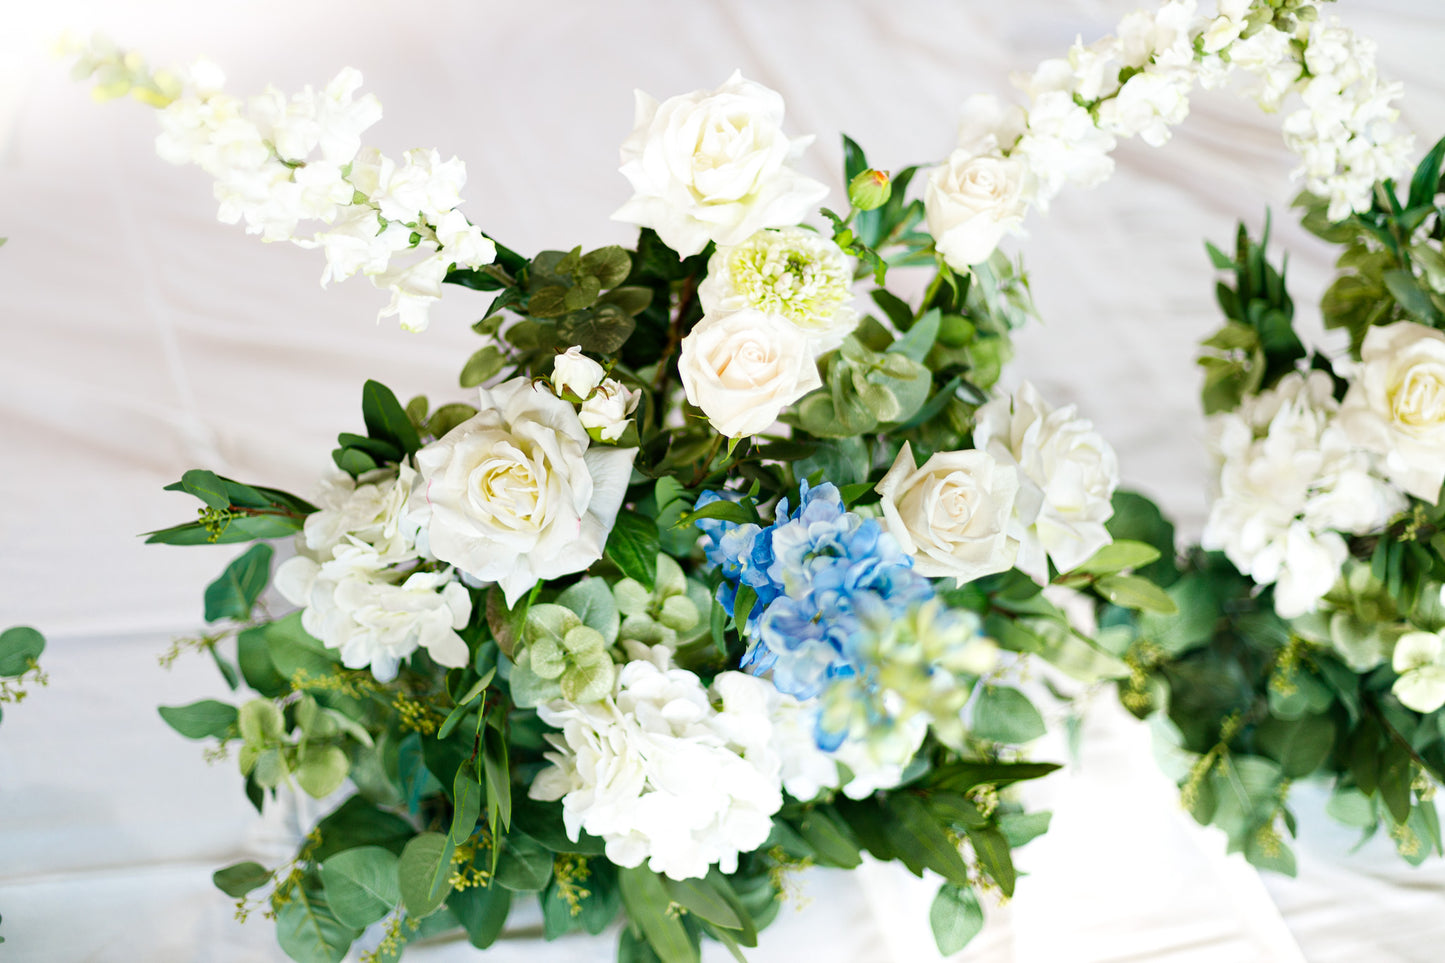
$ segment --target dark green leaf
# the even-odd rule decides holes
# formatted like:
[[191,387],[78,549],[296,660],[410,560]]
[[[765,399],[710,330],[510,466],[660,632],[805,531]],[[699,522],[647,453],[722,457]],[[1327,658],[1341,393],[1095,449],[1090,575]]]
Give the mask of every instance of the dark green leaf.
[[1441,138],[1432,148],[1418,166],[1412,178],[1406,208],[1417,208],[1432,205],[1440,184],[1442,159],[1445,159],[1445,138]]
[[270,544],[260,543],[253,546],[231,563],[218,579],[208,585],[204,593],[205,620],[212,623],[222,619],[244,621],[249,619],[256,601],[264,590],[270,578],[270,565],[274,553]]
[[37,661],[44,650],[46,642],[42,634],[31,626],[15,626],[0,632],[0,677],[18,677],[29,671],[31,664]]
[[203,700],[183,706],[158,708],[159,713],[166,723],[186,738],[201,739],[212,737],[223,738],[237,722],[238,713],[235,707],[215,700]]
[[453,816],[449,832],[449,836],[453,842],[459,844],[466,841],[475,829],[481,812],[482,788],[471,765],[465,764],[457,770],[453,785]]
[[1325,762],[1334,746],[1335,726],[1326,716],[1306,716],[1292,721],[1273,718],[1266,719],[1255,732],[1260,749],[1278,762],[1285,777],[1291,779],[1303,778],[1313,772]]
[[319,822],[316,827],[322,840],[313,853],[313,859],[321,862],[342,851],[365,846],[378,846],[398,855],[403,851],[407,842],[416,835],[416,830],[404,818],[380,809],[361,795],[353,795]]
[[1383,280],[1390,293],[1405,311],[1418,321],[1433,326],[1440,326],[1445,319],[1411,271],[1406,268],[1384,272]]
[[272,873],[260,864],[253,861],[247,861],[228,866],[215,872],[212,877],[214,885],[227,895],[237,899],[243,898],[246,894],[268,883],[272,877]]
[[332,911],[341,922],[354,927],[363,928],[385,916],[400,900],[398,877],[398,856],[382,847],[368,846],[345,850],[331,857],[321,864],[321,876]]
[[217,475],[210,471],[193,469],[184,473],[180,483],[182,489],[198,498],[211,508],[222,510],[229,508],[232,503],[225,485]]
[[502,887],[489,885],[484,887],[472,887],[454,891],[447,897],[447,905],[459,920],[467,934],[468,941],[475,947],[483,949],[490,947],[502,932],[511,907],[512,892]]
[[967,829],[966,832],[972,844],[980,866],[999,886],[1005,896],[1013,897],[1016,879],[1016,872],[1012,862],[1009,843],[1001,830],[991,827],[980,829]]
[[519,830],[514,829],[503,838],[503,845],[494,876],[494,884],[518,892],[540,892],[552,877],[554,857],[551,851],[540,843]]
[[404,409],[390,389],[374,380],[369,380],[364,384],[362,405],[363,415],[368,433],[371,437],[392,443],[409,456],[421,447],[420,439]]
[[617,871],[623,902],[632,923],[639,927],[662,963],[700,963],[700,949],[690,936],[678,917],[668,913],[670,898],[661,877],[644,867],[629,868],[622,867]]
[[652,519],[626,508],[620,510],[606,544],[604,554],[627,576],[641,583],[649,589],[654,588],[657,558],[661,550],[659,536],[656,524]]
[[965,886],[968,882],[968,868],[952,839],[917,797],[907,792],[898,792],[886,797],[885,805],[894,818],[885,828],[890,842],[900,858],[912,872],[919,875],[922,868],[931,869],[947,879]]
[[958,793],[965,793],[979,785],[990,785],[1001,787],[1017,782],[1044,777],[1060,768],[1058,764],[1046,763],[963,762],[939,766],[932,774],[933,785]]
[[697,916],[719,926],[734,930],[742,930],[742,924],[737,914],[725,899],[704,881],[694,879],[676,880],[664,877],[663,882],[669,898]]
[[451,888],[449,880],[452,855],[456,847],[447,837],[439,833],[422,833],[408,842],[398,862],[398,874],[400,894],[408,915],[415,919],[423,918],[438,909],[446,898]]
[[862,863],[858,843],[852,838],[845,825],[825,807],[819,806],[807,811],[796,824],[797,831],[816,853],[820,864],[847,869],[854,868]]

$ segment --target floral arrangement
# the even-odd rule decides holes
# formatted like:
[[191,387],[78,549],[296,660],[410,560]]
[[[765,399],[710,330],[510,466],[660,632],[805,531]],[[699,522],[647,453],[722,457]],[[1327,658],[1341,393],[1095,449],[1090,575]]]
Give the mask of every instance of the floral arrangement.
[[1323,198],[1302,194],[1306,226],[1341,248],[1338,276],[1321,303],[1326,326],[1349,333],[1348,355],[1333,360],[1297,337],[1283,275],[1241,228],[1234,257],[1210,247],[1214,265],[1235,275],[1218,289],[1227,324],[1203,345],[1210,446],[1217,466],[1216,495],[1200,547],[1160,578],[1182,611],[1176,620],[1141,620],[1128,656],[1133,673],[1123,689],[1124,704],[1141,715],[1156,710],[1176,745],[1185,802],[1198,821],[1218,826],[1256,864],[1293,873],[1293,856],[1281,839],[1280,824],[1293,833],[1289,782],[1317,775],[1333,780],[1330,815],[1371,835],[1382,827],[1411,863],[1444,851],[1433,794],[1445,776],[1441,723],[1445,692],[1445,524],[1445,261],[1442,257],[1442,141],[1423,160],[1407,187],[1381,182],[1370,210],[1332,224]]
[[[1035,656],[1069,667],[1137,646],[1131,625],[1179,624],[1171,531],[1145,499],[1120,491],[1116,454],[1074,405],[1054,406],[1026,381],[1012,394],[996,387],[1013,331],[1032,313],[1025,276],[996,247],[1066,185],[1093,186],[1110,174],[1117,137],[1165,143],[1195,84],[1220,85],[1240,67],[1267,108],[1299,89],[1307,105],[1285,120],[1286,139],[1333,220],[1372,210],[1370,186],[1396,169],[1411,146],[1390,127],[1397,89],[1375,76],[1371,48],[1300,0],[1227,0],[1210,16],[1191,0],[1173,0],[1022,79],[1027,109],[976,96],[966,104],[956,149],[908,196],[919,168],[882,173],[845,137],[846,210],[819,209],[828,189],[794,167],[812,139],[785,134],[783,99],[737,73],[719,87],[657,101],[641,93],[620,169],[634,193],[613,216],[640,229],[635,245],[520,254],[495,241],[461,212],[465,165],[419,149],[396,161],[361,142],[382,111],[350,69],[319,91],[234,98],[213,64],[164,72],[102,42],[72,49],[100,98],[129,94],[159,109],[161,156],[211,173],[222,221],[324,253],[323,284],[361,273],[391,297],[379,315],[421,332],[446,284],[490,295],[459,380],[471,397],[438,405],[366,382],[360,430],[340,433],[332,471],[307,498],[193,469],[170,488],[201,500],[198,519],[149,534],[162,544],[253,543],[204,593],[209,633],[180,646],[206,650],[240,700],[161,708],[173,729],[234,755],[254,805],[290,787],[337,803],[286,865],[236,864],[215,875],[240,912],[274,916],[279,944],[294,960],[340,960],[358,940],[373,960],[397,956],[406,942],[459,928],[479,948],[496,941],[516,900],[537,897],[546,937],[604,929],[621,915],[620,960],[697,961],[704,936],[740,955],[778,911],[785,872],[802,865],[857,867],[864,852],[944,879],[930,918],[941,951],[957,951],[983,926],[982,894],[1014,891],[1013,849],[1046,830],[1048,814],[1024,812],[1010,788],[1058,768],[1026,757],[1045,720],[1021,686]],[[1098,631],[1078,627],[1061,606],[1102,610]],[[297,610],[272,615],[268,587]],[[295,545],[273,572],[277,538]],[[919,282],[890,289],[901,270]]]

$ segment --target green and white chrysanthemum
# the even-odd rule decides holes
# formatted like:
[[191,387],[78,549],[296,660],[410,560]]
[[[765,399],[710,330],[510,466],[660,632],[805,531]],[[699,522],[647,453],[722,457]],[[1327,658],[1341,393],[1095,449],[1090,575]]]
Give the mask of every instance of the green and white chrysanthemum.
[[850,307],[852,270],[842,249],[828,238],[796,228],[760,230],[739,245],[718,248],[710,260],[707,276],[697,291],[705,315],[722,315],[749,308],[783,318],[803,331],[817,355],[837,347],[858,322],[856,312]]

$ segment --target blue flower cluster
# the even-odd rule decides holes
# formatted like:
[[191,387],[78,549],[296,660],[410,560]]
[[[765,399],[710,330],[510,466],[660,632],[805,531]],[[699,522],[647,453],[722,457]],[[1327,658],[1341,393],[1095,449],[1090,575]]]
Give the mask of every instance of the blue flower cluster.
[[[709,519],[699,520],[707,557],[726,577],[718,592],[719,600],[731,615],[739,585],[749,585],[758,596],[743,630],[750,643],[742,667],[756,676],[768,673],[779,690],[804,700],[818,695],[836,680],[872,674],[863,654],[879,618],[901,618],[934,595],[930,581],[913,571],[912,561],[877,521],[846,511],[839,490],[828,482],[811,489],[803,482],[799,506],[791,513],[786,498],[778,504],[775,523],[767,527]],[[697,500],[698,508],[724,496],[708,491]]]

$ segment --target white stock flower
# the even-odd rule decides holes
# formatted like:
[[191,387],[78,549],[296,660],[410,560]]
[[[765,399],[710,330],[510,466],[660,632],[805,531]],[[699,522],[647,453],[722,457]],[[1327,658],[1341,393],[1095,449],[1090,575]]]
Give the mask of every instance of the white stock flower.
[[779,317],[749,308],[723,315],[705,316],[681,342],[678,370],[688,401],[702,410],[719,433],[733,438],[760,433],[776,421],[783,408],[822,385],[807,336],[799,327]]
[[721,245],[737,245],[762,228],[798,225],[827,194],[827,186],[798,174],[790,165],[812,141],[812,136],[790,139],[782,133],[784,106],[781,95],[736,73],[714,91],[697,91],[659,102],[638,90],[634,130],[621,147],[621,169],[634,190],[634,196],[612,216],[617,220],[653,229],[666,244],[683,256],[697,254],[711,241]]
[[612,379],[605,379],[582,405],[579,412],[579,419],[584,428],[597,431],[600,438],[606,441],[617,441],[624,431],[630,416],[636,409],[641,397],[641,390],[630,390],[620,383]]
[[698,288],[698,298],[706,315],[726,314],[747,308],[782,317],[803,330],[812,342],[815,355],[836,348],[857,323],[857,314],[852,308],[852,271],[845,254],[834,241],[815,233],[794,228],[760,231],[736,246],[719,247],[709,261],[707,275]]
[[410,500],[407,516],[423,530],[426,548],[433,557],[453,565],[475,580],[499,583],[510,607],[538,581],[581,571],[600,558],[625,492],[636,450],[589,446],[590,440],[572,405],[524,378],[515,378],[492,389],[479,389],[479,413],[416,453],[415,459],[421,479]]
[[1188,116],[1189,95],[1194,79],[1193,74],[1186,70],[1155,71],[1147,70],[1130,78],[1119,90],[1114,98],[1102,104],[1099,109],[1100,126],[1114,135],[1124,137],[1139,136],[1148,146],[1159,147],[1166,143],[1171,137],[1170,127],[1180,123]]
[[1445,637],[1438,633],[1415,631],[1401,636],[1396,643],[1391,667],[1400,675],[1391,689],[1401,703],[1417,712],[1432,713],[1445,704]]
[[410,264],[393,264],[373,276],[373,284],[393,294],[390,303],[378,313],[378,320],[395,315],[402,329],[413,332],[423,331],[429,326],[429,307],[441,298],[444,279],[450,268],[451,260],[445,253],[432,253]]
[[564,827],[574,841],[585,831],[605,840],[607,858],[617,866],[634,867],[646,862],[651,870],[678,880],[705,876],[713,865],[725,873],[736,872],[738,855],[762,846],[772,830],[772,815],[782,806],[778,759],[770,750],[769,722],[762,715],[745,719],[747,682],[730,687],[727,672],[720,676],[725,711],[715,710],[700,680],[691,672],[638,659],[621,667],[612,696],[582,706],[559,700],[537,707],[542,720],[562,731],[545,737],[555,750],[546,754],[552,766],[538,774],[528,791],[531,799],[562,800]]
[[1111,499],[1120,477],[1115,452],[1087,419],[1079,418],[1074,404],[1055,409],[1045,402],[1031,383],[1025,381],[1013,396],[993,399],[977,410],[974,446],[992,455],[1000,464],[1017,466],[1020,486],[1016,502],[1016,535],[1021,542],[1015,566],[1043,585],[1048,582],[1047,556],[1061,573],[1071,570],[1113,540],[1104,525],[1113,514]]
[[1071,94],[1063,91],[1044,92],[1034,100],[1028,112],[1028,128],[1009,156],[1024,159],[1035,182],[1035,201],[1042,210],[1067,182],[1085,188],[1096,186],[1112,173],[1114,166],[1110,153],[1116,145],[1115,137],[1099,129],[1087,110],[1074,102]]
[[1372,474],[1369,456],[1354,445],[1338,420],[1332,381],[1325,372],[1288,373],[1273,389],[1246,398],[1236,410],[1211,417],[1209,425],[1210,446],[1219,462],[1218,493],[1201,539],[1206,548],[1223,550],[1233,564],[1260,585],[1276,583],[1275,606],[1287,619],[1312,611],[1337,578],[1348,551],[1340,532],[1361,535],[1380,528],[1405,503],[1399,494]]
[[914,570],[927,577],[954,577],[958,584],[1011,568],[1018,553],[1018,541],[1008,533],[1019,488],[1018,471],[1010,465],[1002,465],[988,452],[973,450],[934,453],[921,467],[916,465],[909,443],[905,442],[892,467],[878,485],[884,527],[913,559]]
[[496,258],[496,247],[494,242],[483,234],[480,229],[468,222],[465,216],[458,210],[454,209],[442,213],[435,223],[434,232],[437,241],[448,259],[463,268],[476,268],[493,262]]
[[1026,115],[1018,105],[1005,105],[994,95],[976,94],[969,97],[961,109],[956,147],[973,155],[992,155],[1004,153],[1014,145],[1026,129]]
[[1445,333],[1413,322],[1400,322],[1368,330],[1361,351],[1361,364],[1341,407],[1340,421],[1352,442],[1380,456],[1385,475],[1407,493],[1435,505],[1445,478]]
[[960,148],[952,153],[945,164],[933,170],[928,179],[924,200],[928,228],[935,240],[938,251],[953,270],[966,271],[969,266],[986,261],[1006,234],[1017,229],[1027,211],[1029,199],[1025,191],[1026,166],[1018,160],[989,156],[974,156]]

